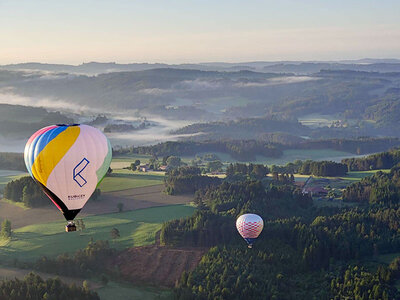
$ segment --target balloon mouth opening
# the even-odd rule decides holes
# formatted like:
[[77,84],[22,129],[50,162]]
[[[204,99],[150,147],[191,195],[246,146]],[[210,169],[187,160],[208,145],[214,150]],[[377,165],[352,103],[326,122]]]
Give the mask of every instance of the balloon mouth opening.
[[56,124],[56,126],[64,126],[67,127],[78,126],[81,124],[75,123],[71,124]]

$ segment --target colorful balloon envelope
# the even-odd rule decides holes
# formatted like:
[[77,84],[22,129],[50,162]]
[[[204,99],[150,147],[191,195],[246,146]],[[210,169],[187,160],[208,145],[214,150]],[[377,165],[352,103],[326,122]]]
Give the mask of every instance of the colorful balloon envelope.
[[72,221],[86,203],[107,172],[111,163],[112,153],[111,146],[107,138],[102,132],[95,128],[87,125],[74,124],[72,125],[54,125],[43,128],[32,135],[25,146],[24,157],[25,163],[28,171],[34,180],[38,183],[45,193],[63,214],[68,221]]
[[236,227],[239,233],[244,239],[248,244],[248,247],[251,249],[254,242],[261,232],[263,228],[263,221],[261,217],[255,214],[244,214],[239,217],[236,222]]

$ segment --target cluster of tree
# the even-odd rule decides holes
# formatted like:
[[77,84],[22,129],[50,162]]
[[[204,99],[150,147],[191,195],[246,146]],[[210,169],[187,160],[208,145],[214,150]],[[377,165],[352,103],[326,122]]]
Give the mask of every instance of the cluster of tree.
[[59,256],[55,259],[44,257],[37,260],[33,266],[36,270],[49,273],[64,275],[77,276],[75,275],[88,276],[93,275],[93,273],[104,271],[104,264],[98,262],[103,262],[115,255],[115,249],[110,248],[108,241],[102,241],[100,240],[95,242],[91,241],[84,249],[80,249],[71,256],[67,253]]
[[[25,176],[10,182],[4,187],[3,194],[4,198],[11,200],[15,202],[20,202],[24,203],[27,207],[38,207],[47,205],[51,203],[51,202],[36,182],[29,176]],[[100,189],[96,189],[92,195],[90,199],[96,201],[100,198],[101,194]]]
[[2,237],[6,239],[10,238],[12,234],[11,226],[11,222],[7,219],[6,219],[2,222],[1,227],[1,233],[0,231],[1,237]]
[[295,149],[330,149],[358,154],[364,154],[376,152],[385,151],[393,147],[400,145],[400,139],[398,138],[385,137],[381,138],[371,137],[360,137],[352,139],[318,139],[306,140],[295,144],[289,147]]
[[29,176],[26,176],[19,179],[14,180],[8,183],[4,188],[3,194],[5,198],[17,202],[23,202],[26,206],[31,207],[38,207],[42,206],[47,205],[51,202],[41,189],[37,183]]
[[234,178],[247,179],[255,179],[260,180],[264,178],[269,172],[268,166],[265,166],[261,164],[251,164],[234,163],[236,164],[231,164],[227,167],[226,172],[226,174],[228,178],[228,180]]
[[130,168],[130,170],[135,171],[139,168],[140,164],[140,160],[138,159],[136,160],[134,161],[136,162],[131,163]]
[[68,285],[64,283],[58,278],[51,278],[44,280],[38,275],[30,272],[23,280],[17,279],[0,281],[0,299],[15,300],[48,300],[52,299],[65,300],[75,299],[88,300],[101,300],[97,293],[88,289],[87,285],[79,287],[74,284]]
[[361,171],[383,169],[389,169],[396,165],[396,164],[400,163],[400,150],[396,149],[389,151],[371,155],[361,158],[352,158],[342,159],[342,163],[347,165],[349,171]]
[[254,212],[260,215],[265,219],[276,217],[290,216],[305,210],[312,206],[312,200],[310,196],[303,194],[292,186],[271,186],[267,189],[262,185],[260,181],[243,181],[239,182],[224,182],[218,186],[210,187],[204,190],[199,190],[195,196],[195,202],[201,210],[191,217],[184,219],[167,222],[162,226],[160,238],[161,242],[168,245],[205,246],[209,246],[238,239],[236,229],[231,225],[235,223],[235,218],[239,215],[246,212]]
[[371,272],[361,267],[333,267],[328,271],[308,271],[301,262],[301,258],[292,247],[277,240],[273,240],[261,250],[257,249],[253,250],[229,246],[222,246],[211,248],[194,271],[189,273],[183,273],[175,292],[176,298],[180,300],[199,299],[314,299],[326,300],[331,299],[360,299],[364,300],[373,299],[398,299],[400,294],[394,286],[394,282],[398,277],[391,267],[379,266],[376,272]]
[[[229,138],[234,139],[256,139],[268,129],[268,132],[290,133],[294,135],[308,135],[310,128],[299,123],[297,119],[293,118],[288,118],[283,115],[273,115],[269,114],[261,118],[248,118],[223,122],[197,123],[189,125],[175,131],[176,134],[193,134],[201,132],[206,133],[208,138],[210,137],[214,139],[225,139]],[[265,141],[269,139],[264,138]]]
[[346,175],[347,171],[347,167],[345,164],[333,162],[334,161],[312,161],[308,160],[303,162],[301,168],[298,170],[300,174],[308,175],[321,176],[329,176],[333,177],[338,176],[342,176]]
[[209,186],[215,186],[221,184],[221,179],[217,177],[213,177],[201,175],[201,171],[200,168],[194,167],[182,167],[169,170],[165,179],[165,190],[167,194],[173,195],[182,194],[193,193],[199,189],[208,187]]
[[346,175],[347,171],[347,166],[342,163],[338,163],[330,161],[317,161],[307,160],[305,161],[297,160],[293,162],[290,162],[283,166],[272,165],[270,169],[270,173],[278,173],[293,174],[297,173],[306,175],[323,176],[342,176]]
[[372,273],[362,267],[354,266],[355,267],[349,266],[344,272],[335,278],[332,279],[331,284],[331,292],[333,300],[348,299],[383,299],[381,300],[398,299],[400,294],[393,285],[394,279],[397,279],[393,270],[389,267],[379,266],[376,272]]
[[[212,249],[205,255],[197,268],[192,272],[183,275],[176,290],[177,299],[243,299],[249,297],[253,299],[336,299],[342,299],[346,296],[352,299],[397,299],[400,295],[394,287],[394,281],[399,278],[400,258],[396,259],[388,268],[379,268],[375,275],[364,272],[349,273],[346,262],[398,251],[400,244],[400,238],[397,232],[400,225],[400,209],[385,208],[364,211],[355,209],[330,216],[317,216],[308,224],[298,218],[276,219],[265,222],[264,230],[256,243],[255,248],[248,250],[235,231],[223,226],[227,221],[232,228],[235,219],[220,216],[219,222],[215,222],[215,215],[212,220],[214,226],[224,227],[225,230],[218,230],[218,247]],[[176,228],[185,239],[186,244],[199,245],[197,238],[203,231],[210,230],[212,235],[215,229],[207,228],[207,215],[196,214],[196,217],[187,222],[181,220],[175,223]],[[170,227],[167,235],[173,239],[173,244],[179,244],[178,235],[172,235]],[[184,230],[190,226],[195,235],[189,236],[190,231]],[[196,225],[200,230],[194,231]]]
[[0,169],[11,170],[26,171],[26,167],[24,163],[23,154],[19,153],[0,152]]
[[299,173],[301,168],[303,164],[303,161],[299,160],[295,160],[294,162],[290,162],[285,165],[272,165],[270,168],[270,172],[273,173],[279,173],[294,174]]
[[379,171],[372,176],[366,177],[359,181],[348,186],[343,193],[343,200],[349,202],[356,202],[368,204],[383,204],[391,206],[399,204],[400,194],[400,166],[397,166],[391,169],[390,173],[386,173]]
[[103,131],[106,133],[117,132],[127,132],[132,131],[145,129],[150,126],[151,126],[149,123],[143,122],[136,126],[135,126],[131,124],[108,124],[104,127]]
[[187,141],[178,141],[174,142],[170,141],[151,146],[120,148],[113,149],[113,155],[125,154],[129,153],[144,154],[158,156],[172,156],[195,155],[202,152],[217,152],[228,153],[234,158],[241,161],[248,161],[255,160],[256,155],[262,155],[266,157],[280,157],[282,154],[282,150],[271,144],[255,140],[219,140],[215,141],[205,141],[201,142]]
[[283,173],[279,174],[278,172],[272,172],[272,177],[274,181],[274,184],[294,184],[295,180],[294,175],[292,174]]

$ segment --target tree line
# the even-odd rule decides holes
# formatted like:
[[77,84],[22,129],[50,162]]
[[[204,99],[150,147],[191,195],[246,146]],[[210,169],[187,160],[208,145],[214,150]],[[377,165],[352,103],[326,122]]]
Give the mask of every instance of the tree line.
[[[4,198],[11,200],[15,202],[21,202],[28,207],[37,207],[49,205],[51,202],[36,182],[29,176],[25,176],[10,182],[4,187],[3,194]],[[96,189],[89,200],[95,201],[98,200],[101,194],[100,189]]]
[[206,141],[202,142],[186,141],[170,141],[151,146],[132,147],[124,148],[113,148],[113,155],[130,154],[142,154],[158,156],[172,156],[195,155],[202,152],[221,152],[230,154],[234,158],[240,161],[250,161],[255,160],[256,155],[262,155],[266,157],[279,157],[282,155],[282,151],[270,143],[254,140],[220,140],[216,141]]
[[221,178],[215,177],[205,176],[201,175],[201,169],[197,167],[186,167],[175,168],[168,171],[164,180],[165,186],[165,191],[167,194],[174,195],[192,193],[199,189],[217,185],[221,184]]
[[86,247],[78,250],[71,256],[67,253],[60,255],[54,259],[43,256],[31,265],[35,270],[54,274],[74,276],[78,275],[81,276],[91,276],[97,273],[100,273],[104,271],[105,265],[98,262],[105,262],[115,255],[116,250],[110,247],[108,241],[97,240],[99,241],[90,241]]
[[342,159],[342,163],[347,165],[349,171],[362,171],[382,169],[389,169],[396,165],[396,164],[400,163],[400,149],[393,149],[393,150],[385,152],[370,155],[366,157],[360,158],[352,158]]
[[83,300],[101,300],[97,293],[88,289],[87,285],[80,287],[73,284],[69,285],[64,283],[58,278],[50,278],[44,281],[38,274],[30,273],[22,279],[4,280],[0,281],[0,299],[9,300],[49,300],[53,299],[62,300],[78,299]]
[[400,166],[394,166],[388,174],[381,171],[376,172],[373,176],[365,177],[360,181],[347,186],[343,193],[343,200],[349,202],[356,202],[364,204],[371,204],[391,206],[395,206],[399,204],[400,194]]

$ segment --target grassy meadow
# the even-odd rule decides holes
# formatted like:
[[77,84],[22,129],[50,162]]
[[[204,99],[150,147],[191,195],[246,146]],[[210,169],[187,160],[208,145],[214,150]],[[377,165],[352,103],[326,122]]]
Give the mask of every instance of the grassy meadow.
[[106,176],[100,184],[99,187],[102,192],[108,192],[124,190],[135,188],[148,186],[162,184],[164,179],[164,172],[145,172],[147,173],[136,171],[134,172],[130,170],[124,169],[113,169],[111,176]]
[[131,300],[137,299],[138,300],[146,299],[147,300],[162,300],[173,299],[171,290],[167,289],[163,289],[159,287],[145,286],[132,286],[132,284],[127,284],[116,282],[111,281],[104,286],[96,290],[102,300],[128,299]]
[[[284,165],[290,162],[297,160],[314,160],[318,161],[325,160],[330,160],[334,161],[339,162],[344,158],[355,157],[355,155],[349,152],[340,151],[328,149],[309,150],[295,149],[290,149],[288,150],[284,150],[282,156],[278,158],[273,158],[261,156],[256,156],[255,160],[247,162],[264,164],[271,166],[272,165]],[[230,154],[218,152],[204,152],[196,154],[199,156],[202,156],[207,153],[212,153],[217,155],[223,163],[227,164],[231,163],[240,162],[229,155]],[[188,163],[196,157],[194,156],[183,156],[182,159],[185,163]]]
[[[118,213],[91,216],[85,217],[84,221],[86,228],[83,232],[74,232],[66,233],[64,230],[65,222],[60,217],[60,221],[30,225],[14,230],[11,240],[1,240],[0,249],[0,259],[3,263],[14,259],[30,261],[34,261],[42,256],[54,257],[63,253],[72,253],[85,247],[91,239],[96,240],[109,240],[112,247],[118,249],[122,249],[130,247],[148,245],[155,242],[155,234],[161,227],[163,222],[173,219],[180,218],[192,215],[195,209],[194,207],[187,205],[168,205],[170,206],[148,208]],[[117,228],[120,233],[120,238],[112,240],[110,234],[111,228]]]

